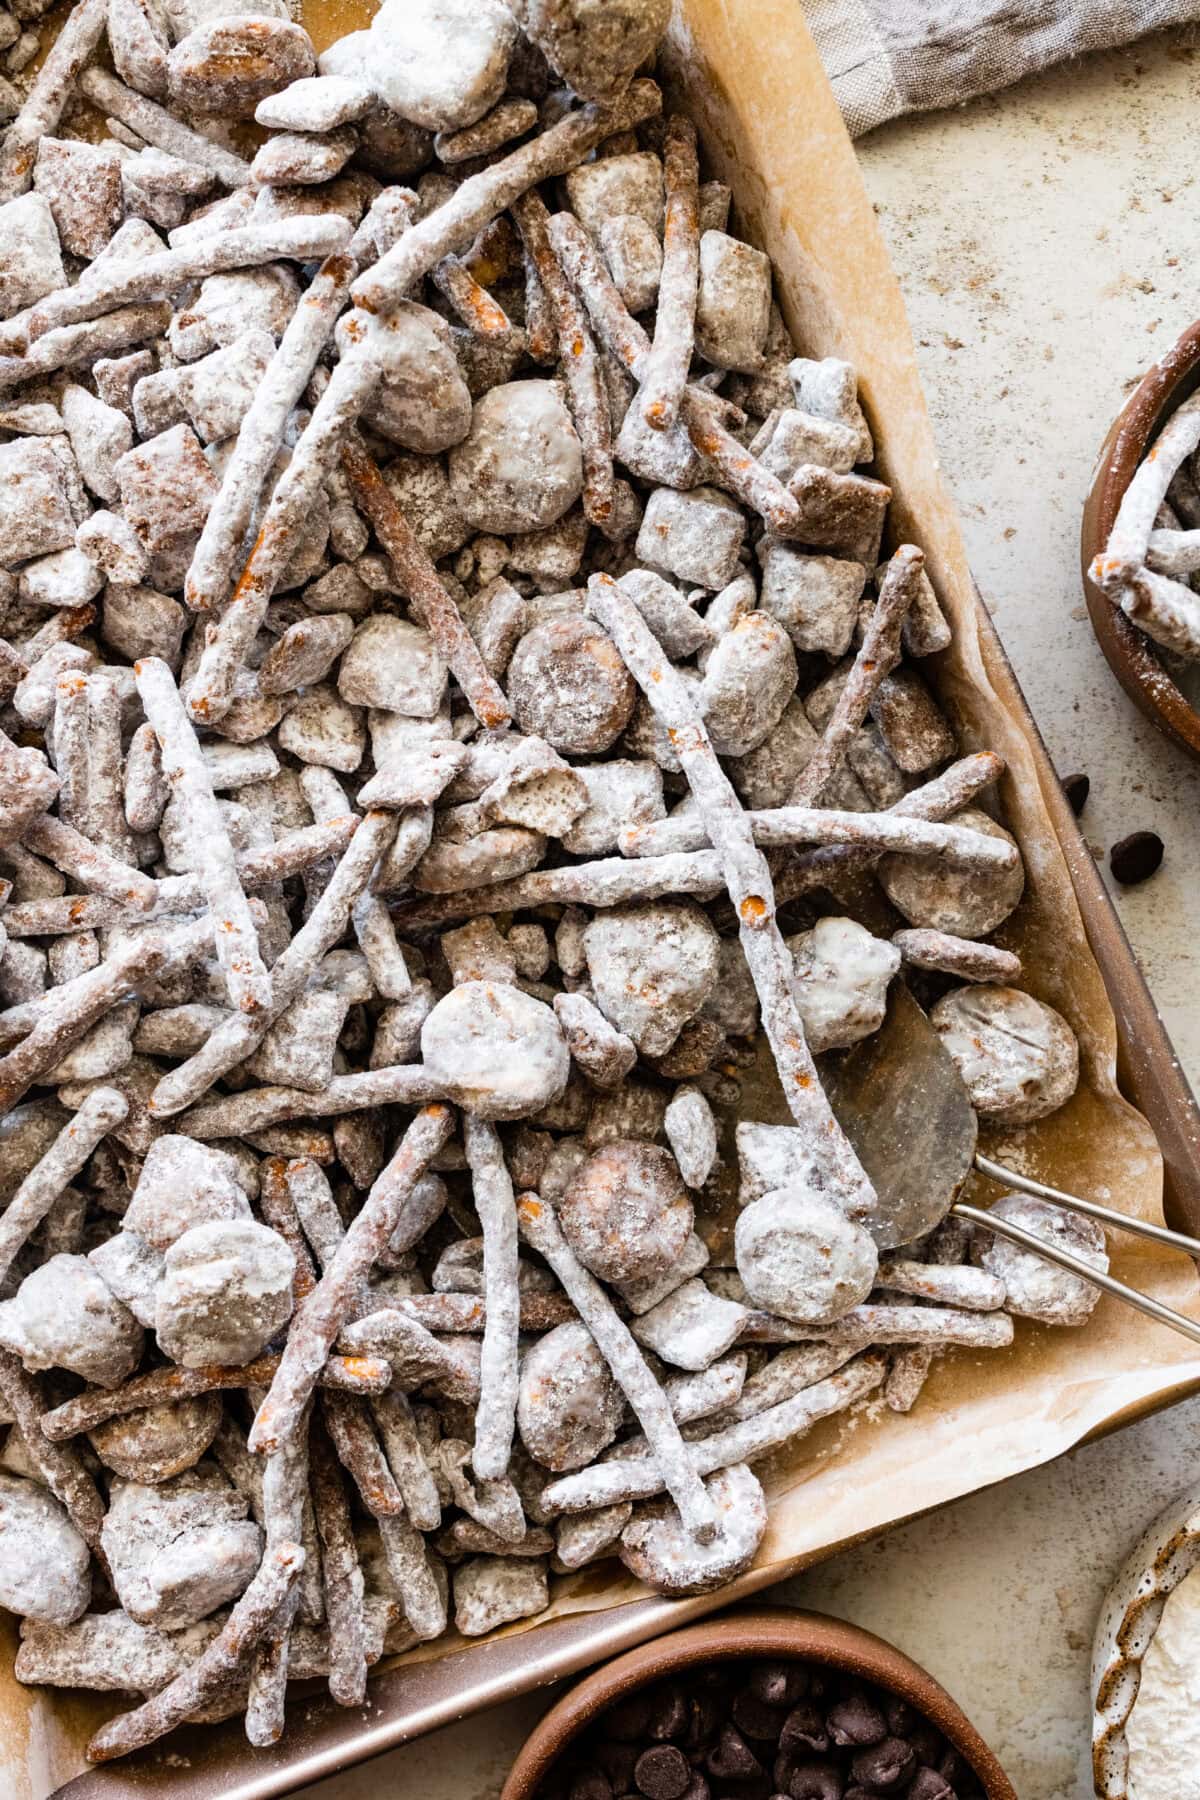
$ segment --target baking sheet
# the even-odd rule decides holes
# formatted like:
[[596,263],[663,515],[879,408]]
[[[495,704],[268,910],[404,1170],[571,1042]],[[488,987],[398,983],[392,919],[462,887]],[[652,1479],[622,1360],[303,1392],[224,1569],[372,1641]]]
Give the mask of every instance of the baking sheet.
[[[1117,1091],[1118,1029],[1055,825],[1075,860],[1080,893],[1089,895],[1078,842],[1003,656],[979,614],[960,536],[941,478],[903,305],[850,144],[795,0],[679,0],[664,62],[670,86],[700,124],[710,171],[732,185],[741,226],[775,258],[781,301],[798,344],[808,355],[841,354],[856,363],[879,444],[879,472],[896,488],[892,532],[924,545],[935,586],[955,625],[955,646],[940,659],[934,682],[966,749],[996,748],[1009,763],[1001,800],[1027,860],[1027,897],[1000,937],[1024,956],[1030,989],[1068,1016],[1082,1040],[1084,1080],[1075,1101],[1048,1122],[986,1141],[989,1152],[1057,1185],[1076,1188],[1143,1218],[1162,1217],[1162,1163],[1152,1130]],[[165,1792],[264,1800],[455,1717],[613,1652],[769,1582],[854,1540],[1054,1457],[1090,1434],[1113,1427],[1200,1386],[1200,1355],[1186,1341],[1105,1299],[1082,1332],[1057,1332],[1021,1323],[1012,1351],[975,1356],[961,1350],[939,1363],[913,1416],[871,1415],[829,1423],[765,1468],[772,1522],[755,1568],[737,1587],[693,1603],[652,1600],[605,1564],[560,1585],[550,1616],[465,1650],[452,1642],[378,1677],[364,1713],[339,1714],[321,1697],[299,1703],[289,1737],[274,1752],[250,1752],[236,1722],[211,1732],[180,1734],[141,1758],[70,1781],[70,1800],[101,1800]],[[11,1681],[8,1656],[0,1673],[0,1792],[14,1800],[39,1800],[81,1770],[80,1747],[97,1721],[115,1710],[111,1701],[29,1693]],[[1145,993],[1104,898],[1090,891],[1089,922],[1127,1029],[1123,1058],[1153,1087],[1162,1076],[1179,1193],[1200,1188],[1186,1095],[1147,1020]],[[1200,1295],[1191,1263],[1130,1239],[1112,1244],[1115,1272],[1200,1318]],[[320,42],[362,23],[363,13],[316,3],[307,20]]]

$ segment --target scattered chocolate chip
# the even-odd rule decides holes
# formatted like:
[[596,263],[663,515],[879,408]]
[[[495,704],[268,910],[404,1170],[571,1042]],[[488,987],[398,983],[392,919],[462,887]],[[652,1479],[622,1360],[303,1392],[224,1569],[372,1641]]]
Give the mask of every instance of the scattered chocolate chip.
[[829,1735],[821,1712],[812,1700],[800,1701],[787,1715],[780,1734],[780,1751],[791,1749],[822,1753],[829,1747]]
[[635,1780],[638,1790],[649,1800],[679,1800],[691,1783],[693,1771],[682,1751],[673,1744],[662,1744],[643,1751],[635,1766]]
[[918,1723],[919,1716],[911,1705],[900,1696],[886,1696],[884,1703],[884,1714],[889,1735],[907,1737]]
[[667,1684],[653,1691],[651,1714],[646,1729],[646,1734],[650,1739],[661,1742],[682,1738],[687,1730],[690,1722],[690,1706],[684,1690],[677,1684]]
[[1157,871],[1163,861],[1164,845],[1158,834],[1148,831],[1138,831],[1130,834],[1112,846],[1109,855],[1110,867],[1115,879],[1123,885],[1134,885],[1147,879]]
[[733,1719],[741,1731],[749,1738],[764,1741],[777,1741],[786,1715],[781,1707],[767,1705],[751,1691],[745,1689],[734,1698],[732,1709]]
[[843,1800],[845,1786],[843,1773],[834,1762],[813,1760],[795,1765],[787,1790],[788,1800]]
[[747,1686],[749,1692],[768,1705],[791,1707],[806,1696],[809,1690],[808,1672],[801,1663],[779,1661],[760,1664],[752,1672]]
[[1061,786],[1074,815],[1078,817],[1086,804],[1090,793],[1090,778],[1086,773],[1076,772],[1061,778]]

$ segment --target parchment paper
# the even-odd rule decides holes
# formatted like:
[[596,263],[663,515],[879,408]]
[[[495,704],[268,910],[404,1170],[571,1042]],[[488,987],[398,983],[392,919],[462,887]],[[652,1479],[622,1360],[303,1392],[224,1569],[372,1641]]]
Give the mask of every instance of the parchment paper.
[[[991,1153],[1031,1173],[1146,1218],[1161,1219],[1161,1166],[1153,1134],[1115,1088],[1116,1027],[1042,797],[1030,739],[1018,713],[1002,704],[988,678],[978,637],[973,589],[959,532],[940,474],[903,305],[838,109],[795,0],[679,0],[665,61],[672,90],[700,125],[709,169],[733,187],[740,226],[775,259],[779,296],[797,343],[806,355],[842,355],[856,364],[877,442],[880,474],[895,487],[891,532],[923,545],[937,592],[955,624],[955,643],[930,673],[966,749],[990,747],[1007,760],[1002,809],[1021,842],[1028,876],[1026,898],[1000,935],[1023,956],[1029,989],[1064,1012],[1081,1038],[1084,1074],[1080,1092],[1066,1109],[1034,1128],[986,1141]],[[1014,1348],[979,1356],[959,1350],[939,1361],[913,1414],[901,1418],[875,1404],[863,1415],[829,1423],[762,1468],[771,1502],[771,1522],[757,1565],[763,1579],[775,1579],[851,1541],[1053,1458],[1098,1429],[1115,1427],[1200,1385],[1200,1353],[1181,1337],[1106,1299],[1082,1331],[1055,1331],[1018,1322]],[[0,1791],[7,1800],[39,1800],[82,1768],[81,1747],[99,1719],[119,1709],[111,1701],[20,1689],[10,1675],[16,1623],[5,1615],[8,1642],[0,1648]],[[1115,1237],[1110,1245],[1115,1273],[1200,1318],[1200,1290],[1190,1261]],[[612,1562],[559,1584],[549,1617],[613,1606],[642,1592]],[[368,13],[312,0],[305,19],[320,45],[363,23]],[[423,1656],[463,1647],[451,1637]]]

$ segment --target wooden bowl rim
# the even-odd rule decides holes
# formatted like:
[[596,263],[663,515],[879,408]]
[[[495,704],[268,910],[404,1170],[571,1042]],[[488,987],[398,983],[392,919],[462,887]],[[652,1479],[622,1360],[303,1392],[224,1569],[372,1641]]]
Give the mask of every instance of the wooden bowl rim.
[[1094,557],[1107,542],[1124,493],[1151,440],[1171,412],[1200,385],[1200,324],[1198,320],[1185,331],[1170,351],[1147,372],[1122,408],[1102,445],[1083,511],[1080,543],[1084,593],[1091,624],[1106,660],[1131,700],[1169,738],[1191,754],[1200,758],[1200,714],[1182,692],[1156,654],[1153,645],[1091,579],[1087,572]]
[[862,1627],[823,1614],[777,1606],[733,1611],[642,1644],[591,1673],[569,1690],[541,1719],[516,1757],[499,1800],[533,1800],[540,1785],[570,1743],[610,1705],[644,1685],[700,1663],[764,1656],[818,1661],[886,1687],[928,1718],[972,1767],[990,1800],[1017,1800],[1016,1792],[994,1755],[954,1700],[935,1678],[896,1647]]

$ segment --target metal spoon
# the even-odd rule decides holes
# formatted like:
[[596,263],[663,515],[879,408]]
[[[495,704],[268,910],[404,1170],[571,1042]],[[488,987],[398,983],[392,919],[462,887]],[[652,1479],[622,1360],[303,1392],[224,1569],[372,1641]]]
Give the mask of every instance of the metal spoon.
[[922,1237],[951,1213],[1008,1240],[1079,1277],[1200,1344],[1200,1324],[1026,1230],[957,1198],[972,1171],[1115,1228],[1200,1258],[1200,1241],[1064,1192],[1017,1173],[981,1154],[977,1147],[978,1121],[958,1070],[929,1021],[903,983],[895,983],[884,1026],[874,1036],[824,1066],[823,1077],[835,1113],[876,1189],[878,1211],[864,1222],[880,1249],[893,1249]]

